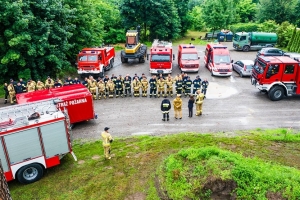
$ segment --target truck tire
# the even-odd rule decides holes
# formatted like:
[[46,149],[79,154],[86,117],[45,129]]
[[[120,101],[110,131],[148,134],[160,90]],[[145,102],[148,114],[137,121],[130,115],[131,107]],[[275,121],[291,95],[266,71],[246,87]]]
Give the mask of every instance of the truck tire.
[[139,63],[144,63],[145,61],[144,57],[143,56],[139,58]]
[[248,52],[250,49],[250,47],[248,46],[244,46],[243,49],[244,52]]
[[268,94],[269,98],[273,101],[278,101],[282,99],[284,95],[284,91],[283,87],[279,86],[274,86],[269,90]]
[[32,183],[41,179],[43,175],[43,168],[40,164],[34,163],[24,166],[18,170],[17,174],[17,178],[20,183],[27,184]]
[[114,58],[112,58],[110,62],[111,68],[113,68],[114,64]]
[[103,70],[99,73],[99,77],[102,78],[104,77],[104,68],[101,69]]

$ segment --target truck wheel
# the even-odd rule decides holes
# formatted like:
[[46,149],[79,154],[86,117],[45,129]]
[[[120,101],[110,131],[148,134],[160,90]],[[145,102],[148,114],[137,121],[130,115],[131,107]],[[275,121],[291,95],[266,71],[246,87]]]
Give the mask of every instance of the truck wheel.
[[269,98],[273,101],[278,101],[282,99],[284,95],[284,89],[280,86],[275,86],[271,88],[268,93]]
[[99,73],[99,77],[102,78],[104,77],[104,68],[101,69],[103,70]]
[[114,62],[114,58],[112,58],[110,62],[111,68],[113,68]]
[[139,59],[139,63],[144,63],[145,62],[144,57],[140,57]]
[[250,48],[249,46],[244,46],[243,49],[244,52],[248,52]]
[[42,178],[43,174],[43,167],[39,164],[34,163],[32,164],[31,164],[24,166],[18,170],[17,174],[17,178],[20,183],[27,184],[32,183],[36,181],[37,181]]

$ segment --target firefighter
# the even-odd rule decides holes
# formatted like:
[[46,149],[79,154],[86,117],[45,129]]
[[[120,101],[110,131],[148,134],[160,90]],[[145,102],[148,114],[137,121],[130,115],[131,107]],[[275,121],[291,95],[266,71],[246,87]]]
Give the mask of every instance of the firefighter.
[[26,84],[25,80],[24,82],[22,78],[18,79],[20,80],[20,85],[21,83],[23,93],[27,92]]
[[158,99],[160,96],[161,93],[163,98],[164,96],[165,98],[165,79],[164,81],[163,77],[159,77],[161,78],[157,81],[158,90],[157,95]]
[[174,82],[177,82],[180,76],[180,74],[177,74],[174,78]]
[[105,89],[105,84],[101,78],[97,85],[98,86],[99,94],[99,100],[101,100],[102,95],[104,99],[106,99],[106,95],[105,91],[106,87]]
[[[104,149],[104,155],[106,159],[111,159],[110,153],[111,149],[111,144],[113,141],[113,139],[110,133],[108,132],[109,128],[110,127],[105,127],[104,130],[105,131],[101,133],[103,147]],[[112,80],[111,82],[113,83]]]
[[132,79],[128,73],[126,76],[126,78],[127,76],[130,82],[132,81]]
[[54,88],[58,88],[63,86],[62,85],[57,79],[56,81],[55,79]]
[[182,95],[185,94],[186,86],[185,84],[188,77],[186,73],[184,73],[182,77]]
[[163,114],[163,119],[162,119],[164,122],[167,118],[167,121],[169,121],[169,111],[171,108],[171,104],[169,100],[165,97],[166,98],[162,100],[161,106],[161,110]]
[[182,88],[183,82],[181,77],[179,76],[177,81],[176,82],[176,93],[180,95],[182,94]]
[[164,75],[160,73],[158,79],[159,80],[162,78],[164,80],[166,79],[162,76]]
[[73,79],[73,84],[81,84],[81,81],[77,78],[79,77],[75,77],[74,81]]
[[3,87],[5,94],[5,100],[4,104],[7,104],[7,100],[9,93],[8,88],[8,84],[6,83],[4,83],[4,87]]
[[71,79],[70,75],[65,81],[64,85],[66,86],[71,85],[75,84],[73,83],[75,82]]
[[112,73],[111,80],[112,80],[115,85],[116,83],[117,77],[113,74]]
[[179,94],[177,94],[177,96],[173,101],[174,110],[175,114],[175,119],[182,119],[182,99],[180,97],[182,96]]
[[139,77],[136,72],[135,74],[132,78],[132,80],[135,80],[136,76],[139,80]]
[[120,76],[119,74],[120,81],[121,79],[122,84],[124,84],[124,79],[121,74]]
[[54,87],[54,83],[53,79],[50,78],[50,76],[48,76],[45,82],[46,83],[42,85],[47,88],[47,89],[52,88]]
[[148,82],[146,77],[144,76],[142,80],[141,80],[142,94],[143,97],[147,97]]
[[107,82],[111,79],[109,79],[108,75],[105,75],[104,79],[103,80],[104,84],[105,83],[106,92],[105,90],[106,96],[108,96],[108,92],[109,94],[107,87]]
[[[36,89],[39,90],[44,90],[45,88],[44,84],[39,80],[37,82]],[[47,87],[48,89],[52,87],[50,85],[49,84]]]
[[88,86],[89,82],[87,77],[86,76],[83,82],[82,80],[82,85],[83,85],[88,88]]
[[23,93],[23,88],[20,82],[18,82],[16,87],[15,88],[16,95],[17,94]]
[[129,78],[130,78],[130,76],[126,76],[124,82],[124,86],[125,94],[124,94],[126,98],[127,95],[131,97],[131,82]]
[[202,85],[202,89],[201,93],[205,94],[204,95],[204,98],[206,98],[206,94],[207,88],[209,84],[210,83],[206,80],[208,79],[204,79],[204,80],[201,85]]
[[10,99],[10,103],[13,104],[14,104],[15,100],[16,92],[15,93],[15,88],[12,82],[10,82],[10,83],[7,88],[7,89],[9,93]]
[[185,91],[185,96],[186,98],[188,94],[189,95],[191,93],[192,81],[191,82],[190,78],[189,76],[185,82],[185,88],[186,86]]
[[120,95],[123,99],[123,84],[121,80],[120,81],[120,77],[117,77],[116,82],[115,80],[116,93],[116,97],[117,99]]
[[203,101],[205,97],[203,93],[199,90],[197,92],[196,103],[195,101],[196,105],[196,116],[202,115],[202,109]]
[[97,95],[98,86],[97,88],[97,83],[95,79],[94,79],[92,80],[91,81],[89,86],[89,90],[92,95],[93,95],[93,99],[96,100],[97,98],[96,93]]
[[198,94],[196,94],[197,90],[199,90],[201,87],[201,79],[199,75],[197,75],[195,80],[193,82],[193,94],[196,95]]
[[169,80],[174,81],[172,76],[170,75],[172,74],[168,74],[167,78],[166,79],[166,80],[171,79]]
[[141,82],[145,77],[147,81],[147,78],[143,72],[142,75],[139,79]]
[[28,92],[32,92],[35,91],[35,84],[31,79],[29,80],[28,80],[27,84],[27,88]]
[[115,89],[115,85],[112,80],[108,80],[107,85],[106,83],[106,87],[109,93],[109,98],[113,98],[114,96]]
[[169,94],[172,98],[173,94],[173,81],[171,77],[168,77],[166,81],[167,88],[166,95],[167,96],[169,96]]
[[152,98],[152,94],[156,99],[157,93],[156,95],[157,91],[157,82],[156,77],[154,74],[150,80],[149,79],[150,91],[150,96],[149,94],[150,98]]
[[139,97],[140,95],[140,90],[141,84],[137,76],[136,76],[132,83],[132,87],[134,91],[134,95],[135,97]]

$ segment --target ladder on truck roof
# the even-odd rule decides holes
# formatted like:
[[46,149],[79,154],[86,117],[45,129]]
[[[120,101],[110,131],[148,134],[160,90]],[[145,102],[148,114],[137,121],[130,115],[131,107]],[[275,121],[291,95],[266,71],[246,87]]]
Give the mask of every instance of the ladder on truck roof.
[[161,41],[158,39],[154,39],[154,41],[152,45],[152,47],[156,47],[154,46],[160,47],[158,46],[164,47],[168,47],[172,48],[172,42],[165,41]]
[[6,107],[0,108],[0,133],[4,131],[12,130],[20,127],[25,126],[43,121],[45,121],[57,118],[66,116],[65,113],[64,113],[57,109],[56,104],[57,103],[61,101],[62,100],[56,99],[49,99],[51,100],[46,100],[17,105]]

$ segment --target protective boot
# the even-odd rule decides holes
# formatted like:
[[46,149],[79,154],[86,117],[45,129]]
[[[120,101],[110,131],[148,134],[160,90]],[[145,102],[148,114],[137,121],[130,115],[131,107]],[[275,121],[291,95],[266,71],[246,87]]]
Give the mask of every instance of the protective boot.
[[6,98],[4,104],[7,104],[7,100]]

